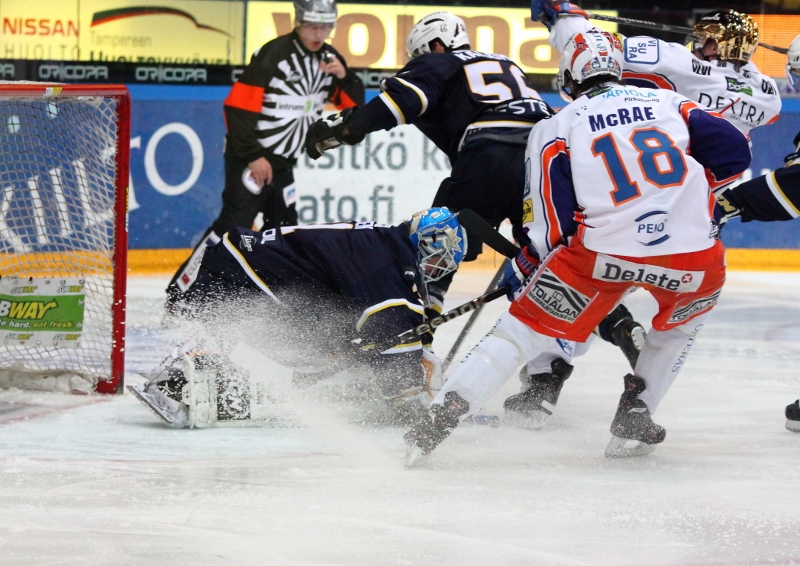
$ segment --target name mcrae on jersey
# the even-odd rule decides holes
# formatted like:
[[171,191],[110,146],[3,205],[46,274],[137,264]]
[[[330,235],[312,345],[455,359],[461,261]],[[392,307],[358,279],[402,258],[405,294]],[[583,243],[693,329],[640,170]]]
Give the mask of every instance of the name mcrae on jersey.
[[[542,257],[575,234],[588,250],[620,256],[639,257],[662,256],[706,250],[715,244],[718,229],[711,216],[715,201],[711,191],[735,180],[751,160],[746,135],[740,134],[717,113],[707,111],[692,101],[672,91],[612,85],[589,92],[532,130],[526,155],[525,224],[533,244]],[[730,138],[732,132],[741,137],[742,144],[725,144],[718,141]]]
[[[756,66],[750,62],[738,68],[731,63],[717,60],[709,62],[698,59],[684,46],[678,43],[668,43],[649,36],[624,37],[623,44],[624,61],[622,79],[629,85],[672,90],[708,108],[717,111],[744,133],[777,120],[782,106],[777,84],[773,79],[760,73]],[[552,29],[549,42],[560,51],[574,33],[587,31],[595,27],[582,17],[559,17]]]

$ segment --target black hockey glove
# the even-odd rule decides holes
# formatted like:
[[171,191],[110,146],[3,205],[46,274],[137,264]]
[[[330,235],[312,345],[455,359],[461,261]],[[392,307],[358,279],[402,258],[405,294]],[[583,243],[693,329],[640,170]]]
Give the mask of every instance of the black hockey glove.
[[731,188],[726,188],[723,190],[715,193],[716,203],[717,205],[714,210],[714,219],[721,228],[731,219],[742,215],[741,207]]
[[345,109],[339,113],[328,116],[311,124],[307,133],[305,141],[305,150],[308,156],[314,160],[318,159],[326,150],[334,148],[344,144],[349,145],[354,145],[365,139],[363,135],[344,134],[344,128],[348,120],[355,111],[355,107]]

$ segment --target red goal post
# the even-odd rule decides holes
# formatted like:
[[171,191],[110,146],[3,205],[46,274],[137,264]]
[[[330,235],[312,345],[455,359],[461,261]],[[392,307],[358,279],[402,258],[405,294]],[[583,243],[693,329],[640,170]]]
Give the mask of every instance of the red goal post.
[[74,85],[22,82],[0,82],[0,313],[0,387],[76,392],[121,393],[124,375],[127,244],[127,198],[129,180],[130,98],[127,88],[121,85]]

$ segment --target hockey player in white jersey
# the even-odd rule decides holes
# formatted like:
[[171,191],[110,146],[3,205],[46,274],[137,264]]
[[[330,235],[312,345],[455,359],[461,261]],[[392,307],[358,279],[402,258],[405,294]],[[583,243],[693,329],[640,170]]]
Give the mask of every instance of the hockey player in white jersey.
[[[678,43],[669,43],[648,36],[620,37],[623,45],[622,77],[627,85],[672,90],[706,107],[717,111],[745,133],[757,126],[775,122],[782,106],[775,80],[761,74],[750,59],[758,44],[758,30],[755,21],[746,15],[728,9],[707,14],[699,19],[694,29],[694,39],[690,49]],[[564,382],[570,375],[572,366],[563,361],[571,355],[568,347],[564,352],[543,355],[529,363],[526,371],[521,374],[522,392],[507,399],[505,403],[506,421],[513,425],[528,428],[540,428],[552,413]],[[570,2],[555,0],[531,0],[531,19],[542,21],[551,32],[549,42],[560,51],[573,34],[596,29],[588,20],[586,12]],[[617,332],[625,332],[625,326],[605,325]]]
[[[433,401],[431,407],[404,436],[409,448],[409,461],[434,449],[472,409],[481,408],[525,360],[532,359],[552,343],[552,337],[581,342],[632,286],[642,287],[651,293],[660,305],[633,373],[624,376],[625,388],[610,429],[613,436],[605,454],[616,457],[645,453],[664,440],[665,431],[650,418],[678,374],[691,347],[717,301],[725,276],[724,251],[712,213],[714,204],[713,189],[736,179],[750,165],[749,139],[724,118],[673,92],[620,85],[622,54],[619,38],[604,32],[591,31],[574,35],[566,45],[559,64],[559,82],[568,98],[575,100],[553,117],[534,127],[527,146],[526,223],[532,243],[517,256],[516,269],[504,281],[519,287],[509,311],[500,317],[492,331],[462,360]],[[627,440],[636,441],[638,448],[628,449]]]
[[[622,37],[623,53],[623,80],[629,85],[672,90],[710,109],[717,111],[745,133],[756,127],[772,123],[777,120],[781,109],[781,100],[776,82],[771,78],[762,74],[750,59],[758,44],[759,33],[756,22],[748,15],[729,10],[718,10],[702,16],[694,26],[692,42],[689,48],[679,43],[666,42],[649,36]],[[542,21],[550,31],[549,43],[559,52],[575,33],[596,29],[588,20],[586,12],[570,2],[554,0],[531,0],[531,20]]]

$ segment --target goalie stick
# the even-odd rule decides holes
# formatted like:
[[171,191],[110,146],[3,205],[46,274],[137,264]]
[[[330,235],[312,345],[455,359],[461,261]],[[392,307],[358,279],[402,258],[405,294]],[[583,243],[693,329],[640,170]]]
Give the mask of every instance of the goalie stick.
[[[617,23],[634,27],[691,35],[693,34],[693,28],[681,26],[677,26],[642,20],[599,14],[587,11],[587,15],[592,19]],[[782,54],[788,54],[788,48],[784,48],[760,42],[759,41],[758,46]]]

